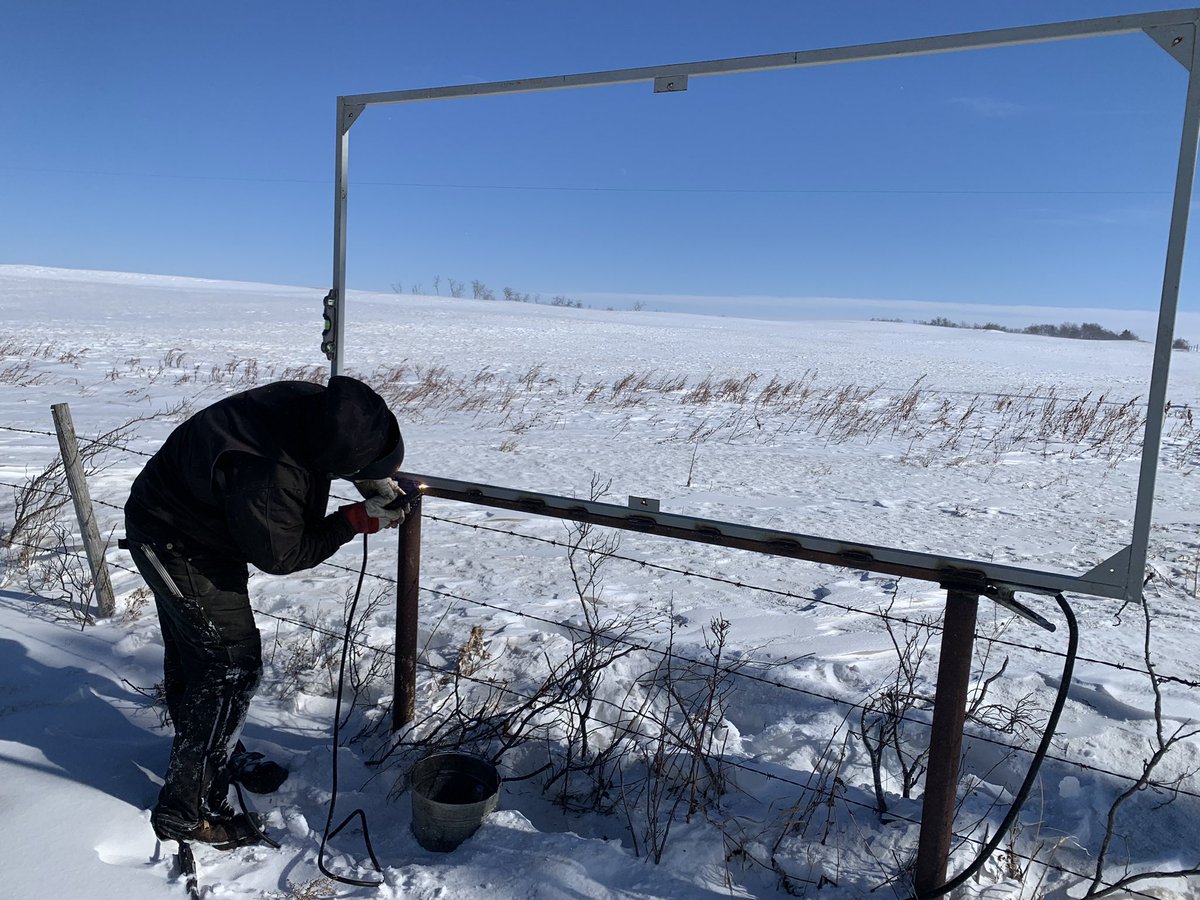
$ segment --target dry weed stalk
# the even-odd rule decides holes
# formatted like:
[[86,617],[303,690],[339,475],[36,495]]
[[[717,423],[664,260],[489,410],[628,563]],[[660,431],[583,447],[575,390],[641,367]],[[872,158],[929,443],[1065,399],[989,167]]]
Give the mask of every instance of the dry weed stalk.
[[[44,469],[27,478],[21,487],[13,488],[13,521],[0,538],[0,544],[7,548],[11,565],[19,572],[27,572],[37,555],[45,549],[66,546],[70,541],[62,536],[66,533],[56,524],[71,498],[61,454],[57,455]],[[174,415],[178,410],[178,406],[132,418],[118,426],[89,439],[79,438],[79,458],[85,477],[89,478],[115,465],[114,451],[123,450],[135,434],[137,425],[161,417]]]
[[[1149,744],[1150,755],[1143,760],[1143,768],[1135,782],[1115,798],[1107,812],[1104,835],[1095,862],[1093,877],[1083,897],[1087,900],[1127,891],[1134,885],[1150,880],[1200,877],[1200,855],[1192,857],[1197,860],[1193,865],[1170,869],[1133,872],[1128,862],[1124,868],[1124,874],[1111,881],[1107,870],[1122,807],[1131,799],[1149,787],[1156,771],[1179,744],[1200,735],[1200,728],[1191,728],[1191,720],[1182,722],[1169,734],[1165,725],[1161,685],[1155,669],[1151,651],[1152,618],[1148,601],[1144,598],[1140,604],[1144,622],[1143,657],[1154,697],[1154,734]],[[1162,805],[1173,802],[1179,794],[1171,793]],[[1178,788],[1179,784],[1189,773],[1184,773],[1172,783]]]
[[916,710],[930,710],[933,704],[922,670],[929,658],[928,647],[932,634],[932,617],[927,617],[919,622],[903,622],[899,628],[890,614],[896,597],[894,593],[881,614],[897,657],[897,667],[888,683],[866,699],[860,710],[858,737],[862,740],[871,767],[877,810],[881,815],[887,812],[884,783],[889,752],[897,768],[901,796],[907,800],[925,772],[929,749],[927,745],[912,740],[910,731],[917,723],[913,714]]
[[[783,816],[771,826],[775,834],[765,861],[747,851],[745,856],[774,872],[781,890],[792,896],[806,896],[806,886],[822,887],[837,882],[827,875],[820,861],[825,847],[835,829],[837,813],[845,799],[846,783],[842,776],[848,759],[851,734],[843,718],[840,726],[828,737],[798,799],[784,811]],[[816,879],[802,876],[788,868],[783,857],[784,843],[804,841],[809,872],[816,870],[820,873]]]
[[[733,375],[710,372],[698,378],[652,370],[631,370],[611,380],[559,382],[542,363],[511,374],[485,366],[475,372],[458,374],[442,363],[418,364],[405,361],[361,375],[410,421],[435,422],[448,415],[464,413],[474,416],[480,425],[520,434],[561,424],[568,403],[601,404],[615,410],[649,406],[656,411],[654,422],[670,404],[686,410],[666,439],[695,444],[718,438],[769,444],[795,433],[812,433],[831,443],[870,442],[885,436],[907,443],[906,462],[927,466],[943,460],[951,464],[1018,451],[1099,459],[1113,465],[1139,452],[1146,412],[1136,398],[1116,403],[1103,394],[1069,398],[1053,385],[1019,388],[1009,395],[938,395],[919,377],[905,390],[850,384],[820,386],[814,369],[793,378],[751,372]],[[167,376],[178,384],[217,384],[231,390],[276,380],[324,381],[326,369],[318,365],[264,365],[254,358],[233,357],[212,364],[189,361],[189,352],[174,346],[151,366],[134,357],[108,371],[107,379],[134,378],[142,382],[129,396],[145,397],[147,388]],[[32,359],[55,359],[76,367],[85,353],[0,336],[0,354],[19,358],[0,374],[0,380],[18,383],[43,377],[28,363]],[[1166,461],[1189,466],[1200,456],[1200,437],[1189,406],[1173,405],[1167,410],[1171,425],[1166,444]]]
[[39,537],[44,542],[48,536],[53,547],[34,563],[29,564],[25,571],[25,584],[30,593],[39,598],[39,605],[49,604],[66,610],[66,619],[84,626],[95,623],[89,608],[93,594],[93,585],[91,572],[82,553],[72,547],[71,533],[59,523],[51,521]]
[[[566,810],[615,813],[623,817],[638,853],[660,861],[674,821],[715,810],[730,781],[724,764],[726,708],[740,661],[728,659],[729,622],[717,619],[705,630],[705,657],[690,661],[674,653],[674,625],[665,651],[644,650],[655,619],[646,613],[604,615],[603,568],[617,547],[614,539],[585,524],[569,530],[567,561],[578,604],[578,618],[563,625],[566,641],[544,649],[520,665],[527,673],[535,660],[542,669],[529,686],[520,689],[487,673],[504,659],[492,650],[481,627],[475,626],[458,651],[456,663],[425,682],[432,691],[425,716],[379,748],[370,765],[399,768],[394,790],[404,790],[413,761],[435,750],[467,749],[494,761],[518,759],[524,772],[516,780],[538,779],[542,793]],[[593,478],[590,493],[593,499],[603,495],[606,485]]]

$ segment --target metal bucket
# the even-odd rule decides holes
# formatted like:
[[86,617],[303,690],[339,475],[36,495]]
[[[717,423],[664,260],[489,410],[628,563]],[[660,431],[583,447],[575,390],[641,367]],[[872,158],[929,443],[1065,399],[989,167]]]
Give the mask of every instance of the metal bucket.
[[500,778],[495,766],[480,757],[464,753],[449,752],[430,755],[417,763],[412,770],[412,832],[421,846],[430,851],[447,852],[455,849],[478,829],[484,817],[496,808],[498,801]]

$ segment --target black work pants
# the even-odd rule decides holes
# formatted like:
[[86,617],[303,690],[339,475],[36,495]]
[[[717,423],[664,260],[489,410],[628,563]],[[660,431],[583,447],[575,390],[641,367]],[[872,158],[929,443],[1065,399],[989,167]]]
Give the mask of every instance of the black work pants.
[[225,802],[229,786],[228,759],[240,735],[251,698],[261,678],[261,642],[248,601],[246,564],[227,560],[184,556],[156,545],[151,548],[168,577],[158,571],[142,545],[134,545],[130,552],[138,569],[154,594],[164,642],[164,684],[166,701],[175,732],[165,781],[155,811],[155,818],[168,819],[185,828],[193,826]]

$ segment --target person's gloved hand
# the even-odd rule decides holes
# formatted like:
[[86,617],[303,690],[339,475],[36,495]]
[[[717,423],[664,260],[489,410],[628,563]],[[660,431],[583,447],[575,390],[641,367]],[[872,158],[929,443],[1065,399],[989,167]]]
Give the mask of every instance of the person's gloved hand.
[[378,497],[384,497],[386,502],[390,502],[403,493],[399,485],[394,479],[385,478],[382,479],[354,481],[355,488],[359,491],[360,495],[367,499]]
[[406,514],[405,508],[389,509],[385,506],[404,493],[397,486],[395,494],[391,499],[381,495],[356,503],[340,507],[339,511],[346,517],[357,534],[374,534],[382,528],[396,527],[404,521]]
[[386,505],[405,496],[404,492],[397,487],[393,497],[387,499],[383,494],[366,500],[365,505],[366,512],[373,518],[378,519],[383,527],[391,528],[397,526],[403,522],[406,516],[406,507],[402,504],[397,504],[398,508],[390,509]]

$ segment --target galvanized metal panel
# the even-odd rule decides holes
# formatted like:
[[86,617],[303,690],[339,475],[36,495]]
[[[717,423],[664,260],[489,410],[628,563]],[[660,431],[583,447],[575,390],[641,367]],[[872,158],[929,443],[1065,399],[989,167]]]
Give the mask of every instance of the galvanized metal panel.
[[509,508],[526,509],[624,528],[651,530],[672,536],[923,578],[946,583],[962,580],[983,592],[1012,589],[1049,593],[1069,591],[1130,600],[1141,597],[1166,401],[1166,392],[1200,123],[1200,88],[1196,75],[1196,37],[1200,9],[1183,9],[813,50],[658,66],[420,89],[350,95],[338,98],[334,218],[334,290],[338,306],[336,348],[331,370],[337,375],[342,365],[345,291],[349,129],[368,106],[473,96],[498,95],[652,81],[657,92],[686,89],[689,76],[705,76],[897,58],[1139,32],[1147,34],[1190,71],[1163,283],[1131,545],[1077,577],[977,561],[760,529],[728,523],[611,507],[544,495],[428,478],[443,494]]

